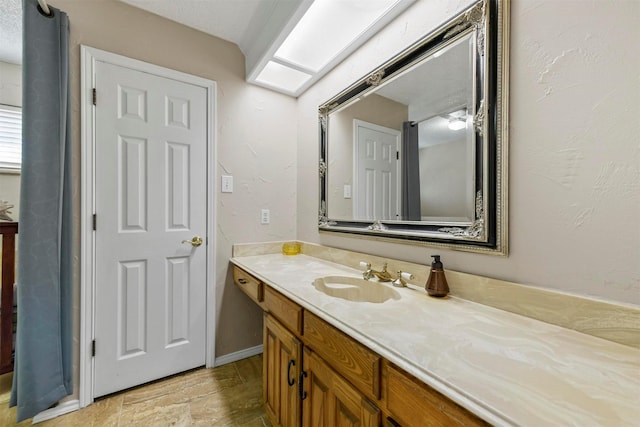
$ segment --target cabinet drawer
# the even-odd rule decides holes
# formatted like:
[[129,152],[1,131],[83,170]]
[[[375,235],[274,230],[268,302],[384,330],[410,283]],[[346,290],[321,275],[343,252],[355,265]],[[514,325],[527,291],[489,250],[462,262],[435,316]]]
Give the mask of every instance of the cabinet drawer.
[[290,330],[299,335],[302,335],[302,323],[303,319],[302,314],[303,310],[300,306],[274,290],[267,286],[264,291],[264,309],[274,316]]
[[304,312],[304,330],[303,339],[304,343],[331,365],[342,375],[349,380],[363,393],[367,396],[377,400],[380,396],[380,374],[381,358],[376,354],[316,316],[308,312]]
[[247,273],[243,270],[236,266],[234,266],[233,269],[234,283],[253,300],[258,303],[261,303],[263,300],[263,284],[257,279]]
[[427,425],[465,426],[487,426],[488,424],[454,402],[408,374],[390,365],[385,364],[384,370],[386,403],[388,409],[396,420],[404,427],[421,427]]

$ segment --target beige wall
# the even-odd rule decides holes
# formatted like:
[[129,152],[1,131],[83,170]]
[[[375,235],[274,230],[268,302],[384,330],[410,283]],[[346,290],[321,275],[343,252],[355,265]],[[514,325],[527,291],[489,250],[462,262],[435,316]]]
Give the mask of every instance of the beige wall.
[[22,107],[22,67],[19,65],[0,61],[0,104],[4,104],[17,107]]
[[[0,104],[8,105],[18,107],[22,107],[22,68],[20,65],[12,64],[0,61]],[[20,181],[20,177],[19,173],[0,170],[0,200],[4,200],[15,206],[10,210],[12,219],[18,221],[19,209]]]
[[[233,285],[228,266],[232,243],[291,239],[295,237],[296,213],[295,209],[296,151],[295,141],[296,127],[289,119],[295,116],[295,99],[244,83],[244,58],[237,46],[116,1],[59,1],[54,5],[69,14],[71,25],[71,73],[75,182],[76,230],[79,230],[80,112],[80,44],[86,45],[217,81],[217,172],[213,184],[217,190],[216,271],[216,355],[221,356],[260,344],[262,340],[261,329],[261,311]],[[219,194],[219,186],[221,174],[234,175],[234,194]],[[271,225],[260,225],[260,208],[269,208],[271,212]],[[75,307],[77,320],[80,307]],[[79,333],[77,321],[76,338]]]
[[473,193],[470,176],[472,172],[466,159],[470,158],[469,151],[469,144],[464,136],[462,138],[444,143],[427,146],[418,150],[421,210],[421,214],[424,220],[431,219],[423,217],[456,217],[471,220],[475,212],[469,201],[476,199]]
[[430,254],[441,253],[445,268],[620,302],[640,304],[640,170],[638,79],[640,64],[637,42],[640,38],[640,1],[599,1],[595,2],[512,0],[511,31],[509,230],[510,255],[506,258],[406,245],[384,243],[317,232],[317,106],[432,29],[441,15],[464,6],[453,0],[446,2],[418,2],[298,99],[298,239],[427,264]]

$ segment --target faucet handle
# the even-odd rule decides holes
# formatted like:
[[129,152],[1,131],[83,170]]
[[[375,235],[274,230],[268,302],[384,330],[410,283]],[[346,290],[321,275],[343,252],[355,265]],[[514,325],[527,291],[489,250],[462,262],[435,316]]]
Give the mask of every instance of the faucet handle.
[[398,287],[406,287],[407,282],[405,281],[414,279],[414,277],[411,273],[405,272],[403,272],[399,270],[397,273],[397,278],[392,282],[393,286]]
[[365,271],[363,273],[363,279],[366,280],[370,280],[373,274],[371,268],[371,264],[363,261],[362,260],[359,264],[361,267],[365,269]]

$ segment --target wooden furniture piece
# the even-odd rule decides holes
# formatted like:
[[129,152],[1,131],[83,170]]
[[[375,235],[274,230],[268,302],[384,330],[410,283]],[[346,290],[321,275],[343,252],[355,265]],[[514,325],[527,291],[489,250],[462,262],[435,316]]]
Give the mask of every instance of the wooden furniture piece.
[[303,393],[308,393],[303,401],[303,419],[302,426],[307,427],[325,427],[334,426],[357,427],[376,427],[380,425],[381,410],[365,397],[360,391],[341,376],[321,358],[307,347],[304,347],[304,365],[305,371],[303,387]]
[[263,284],[252,276],[242,270],[238,268],[234,268],[233,271],[234,280],[235,284],[255,302],[261,306],[264,299],[263,292]]
[[15,237],[18,232],[18,222],[0,222],[0,234],[2,237],[2,273],[0,303],[0,375],[13,371],[13,340],[14,318],[14,290],[16,257],[15,256]]
[[368,397],[373,400],[378,400],[380,396],[380,370],[382,358],[345,334],[309,312],[305,311],[304,316],[304,344],[314,349],[316,353],[327,361],[341,361],[333,367]]
[[[264,309],[264,336],[263,371],[265,408],[273,426],[294,427],[300,426],[309,427],[357,426],[364,427],[391,426],[415,427],[434,426],[484,426],[489,424],[393,364],[354,339],[236,266],[234,266],[234,281],[248,296]],[[257,295],[265,297],[261,301]]]
[[265,409],[274,426],[297,426],[300,419],[300,406],[298,380],[300,375],[302,362],[302,343],[290,332],[271,316],[265,313],[264,318],[263,385],[263,396],[265,400]]

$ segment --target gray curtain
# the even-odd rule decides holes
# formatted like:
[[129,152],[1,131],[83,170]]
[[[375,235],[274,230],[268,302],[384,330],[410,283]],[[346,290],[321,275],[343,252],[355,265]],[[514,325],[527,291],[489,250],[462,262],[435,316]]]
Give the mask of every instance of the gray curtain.
[[18,251],[17,307],[18,313],[14,375],[10,406],[17,406],[17,421],[29,418],[48,408],[72,392],[72,253],[71,138],[69,95],[69,23],[67,15],[51,6],[52,16],[45,16],[39,11],[36,0],[23,0],[23,150],[19,223],[20,227],[20,239]]
[[421,221],[420,183],[419,170],[418,126],[417,123],[408,121],[403,122],[402,133],[402,193],[402,220]]

